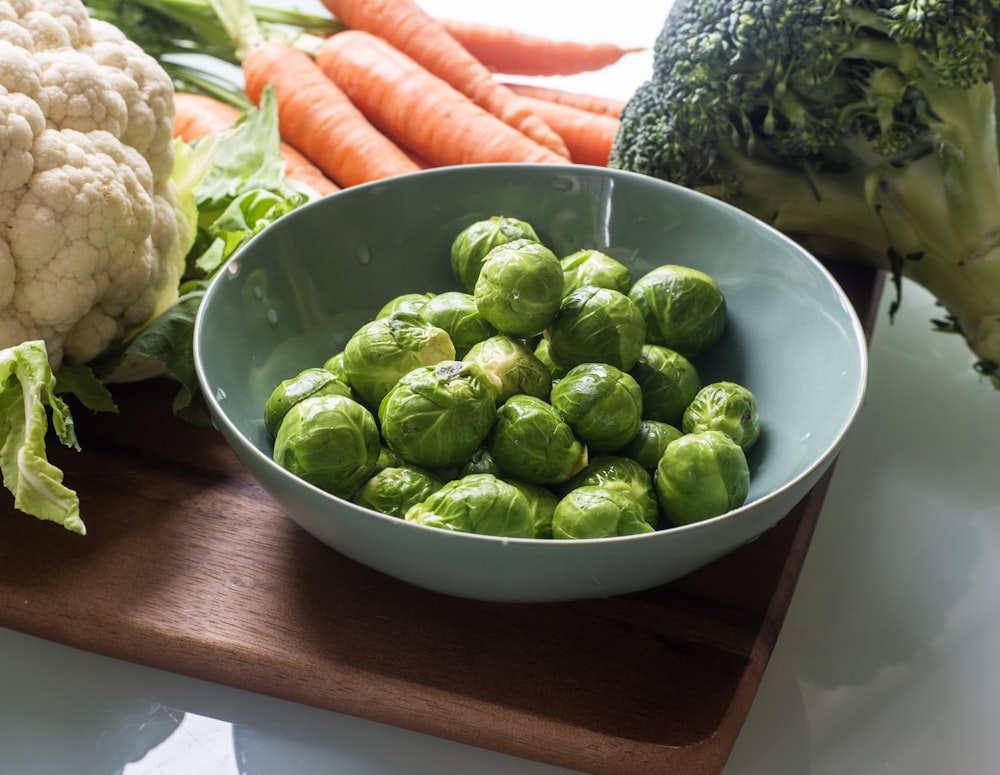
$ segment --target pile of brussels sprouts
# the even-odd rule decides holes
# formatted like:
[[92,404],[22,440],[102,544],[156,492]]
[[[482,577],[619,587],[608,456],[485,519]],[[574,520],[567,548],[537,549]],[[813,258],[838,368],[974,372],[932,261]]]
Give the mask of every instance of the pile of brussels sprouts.
[[633,282],[627,267],[600,250],[583,249],[559,259],[524,220],[499,215],[469,224],[454,240],[449,258],[461,291],[405,294],[391,300],[350,338],[341,353],[278,384],[265,404],[264,420],[274,439],[273,460],[309,483],[372,510],[437,528],[507,537],[581,539],[637,534],[711,518],[744,504],[750,477],[745,451],[757,441],[760,431],[756,400],[749,389],[732,381],[703,384],[692,360],[716,343],[726,324],[726,301],[715,280],[701,271],[678,265],[661,265]]

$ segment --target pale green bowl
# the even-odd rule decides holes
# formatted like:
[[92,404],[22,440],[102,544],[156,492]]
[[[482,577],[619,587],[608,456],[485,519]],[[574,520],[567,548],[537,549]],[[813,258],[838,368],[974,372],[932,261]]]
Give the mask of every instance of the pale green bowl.
[[[346,556],[413,584],[458,596],[495,601],[556,601],[617,595],[660,585],[705,565],[759,535],[789,513],[832,462],[863,401],[867,370],[866,345],[861,325],[848,299],[824,267],[790,240],[735,209],[696,193],[649,177],[589,166],[485,165],[437,169],[345,190],[299,209],[255,237],[217,277],[203,301],[195,330],[195,355],[201,384],[216,425],[247,468],[289,516],[315,537]],[[704,382],[727,378],[745,384],[757,395],[762,422],[762,439],[751,451],[752,488],[745,506],[705,522],[644,535],[577,542],[476,536],[417,525],[361,508],[306,484],[273,463],[262,406],[277,382],[338,352],[352,333],[391,298],[402,293],[457,289],[449,264],[450,242],[467,223],[498,213],[528,220],[559,256],[584,247],[601,248],[630,267],[634,279],[659,263],[680,263],[702,269],[717,279],[728,301],[727,331],[708,357],[695,361]]]

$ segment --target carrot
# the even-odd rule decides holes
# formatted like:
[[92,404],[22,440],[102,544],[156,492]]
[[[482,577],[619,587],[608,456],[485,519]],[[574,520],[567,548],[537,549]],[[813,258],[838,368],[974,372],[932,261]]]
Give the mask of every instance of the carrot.
[[509,88],[520,96],[536,98],[567,105],[599,114],[619,118],[626,101],[609,97],[570,91],[535,84],[517,83],[505,83]]
[[422,10],[414,0],[323,0],[324,6],[350,29],[364,31],[384,39],[477,104],[542,145],[564,156],[568,156],[568,149],[556,133],[528,109],[520,98],[494,78],[491,72],[449,34],[442,24]]
[[[174,126],[174,136],[189,142],[202,137],[224,131],[232,126],[242,115],[241,110],[206,95],[182,92],[176,92],[174,96],[175,111]],[[286,176],[308,186],[321,195],[325,195],[341,189],[302,154],[287,143],[281,142],[281,152],[284,159]]]
[[232,106],[208,96],[194,93],[176,92],[174,96],[175,113],[174,120],[174,136],[189,142],[202,137],[223,131],[231,127],[242,115],[241,111]]
[[309,55],[287,44],[276,41],[265,41],[251,48],[242,60],[247,95],[256,103],[267,84],[273,85],[279,113],[279,125],[282,136],[338,184],[345,187],[416,171],[420,169],[399,147],[374,127],[343,92],[323,73]]
[[322,70],[358,107],[379,128],[400,144],[434,165],[504,162],[540,162],[567,163],[568,159],[540,145],[479,106],[383,39],[363,31],[353,29],[338,33],[325,40],[317,53],[316,62]]
[[609,43],[561,40],[526,33],[506,27],[464,20],[438,18],[439,22],[459,43],[491,71],[505,74],[538,76],[569,75],[602,69],[617,62],[626,54],[641,51],[642,47],[626,48]]
[[418,154],[416,151],[400,146],[401,150],[419,167],[422,169],[428,169],[437,165],[435,165]]
[[282,143],[282,151],[286,164],[285,175],[290,178],[308,186],[321,195],[325,195],[339,191],[340,187],[306,157],[288,144]]
[[534,110],[561,135],[570,151],[573,163],[601,166],[607,165],[613,142],[621,121],[616,117],[598,114],[567,105],[535,98],[525,97]]

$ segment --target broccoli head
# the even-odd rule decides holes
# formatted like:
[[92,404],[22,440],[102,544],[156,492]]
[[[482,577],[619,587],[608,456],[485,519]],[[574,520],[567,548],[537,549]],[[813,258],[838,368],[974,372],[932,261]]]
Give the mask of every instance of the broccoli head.
[[676,0],[656,41],[652,76],[628,100],[612,150],[610,166],[644,173],[712,194],[760,218],[826,258],[869,262],[891,273],[899,290],[901,277],[911,278],[934,294],[946,311],[934,326],[963,334],[976,358],[975,367],[1000,387],[1000,157],[998,150],[996,79],[1000,0]]

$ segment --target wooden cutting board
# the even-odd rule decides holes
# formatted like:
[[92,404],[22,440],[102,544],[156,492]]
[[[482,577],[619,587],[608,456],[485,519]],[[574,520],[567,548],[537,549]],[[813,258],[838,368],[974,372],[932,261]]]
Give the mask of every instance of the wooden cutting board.
[[[83,453],[66,450],[52,440],[49,455],[65,472],[67,484],[79,492],[89,535],[82,537],[15,512],[8,497],[0,501],[0,625],[98,653],[598,775],[716,774],[723,768],[758,686],[783,621],[830,479],[826,475],[790,515],[762,537],[698,572],[656,589],[606,600],[552,604],[495,604],[453,598],[402,583],[337,554],[298,528],[246,473],[217,432],[178,421],[168,411],[175,386],[166,379],[116,388],[120,414],[95,416],[73,406]],[[881,275],[858,267],[832,267],[871,332],[882,286]]]

